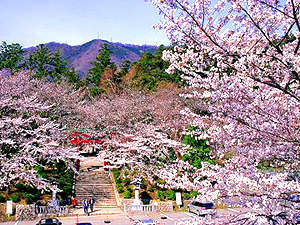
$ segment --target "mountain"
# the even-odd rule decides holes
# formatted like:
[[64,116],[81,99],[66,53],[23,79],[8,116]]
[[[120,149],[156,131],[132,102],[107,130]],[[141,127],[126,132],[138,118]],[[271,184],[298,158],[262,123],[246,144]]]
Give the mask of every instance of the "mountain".
[[[132,62],[138,60],[143,53],[146,52],[154,53],[158,47],[157,46],[143,45],[142,46],[136,45],[117,43],[109,42],[105,40],[95,39],[84,44],[75,46],[70,46],[70,45],[53,42],[47,43],[46,44],[49,48],[53,52],[59,49],[64,58],[70,63],[71,67],[73,67],[78,71],[81,76],[84,76],[91,67],[91,62],[95,60],[95,58],[98,54],[99,49],[101,48],[104,43],[106,43],[112,52],[111,59],[118,67],[126,58]],[[24,50],[29,54],[34,51],[36,47],[31,47]]]

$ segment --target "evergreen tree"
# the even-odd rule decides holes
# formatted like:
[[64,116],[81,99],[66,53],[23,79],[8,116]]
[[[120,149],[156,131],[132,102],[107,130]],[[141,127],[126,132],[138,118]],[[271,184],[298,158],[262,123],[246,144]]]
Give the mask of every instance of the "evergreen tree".
[[121,78],[126,75],[129,71],[131,66],[131,62],[128,60],[124,60],[121,65],[120,71],[114,76],[114,81],[117,85],[118,84],[121,82]]
[[72,68],[65,73],[65,78],[67,82],[73,84],[77,87],[83,86],[82,85],[82,81],[81,81],[79,76],[75,69],[73,68]]
[[172,82],[176,83],[181,85],[182,83],[180,76],[180,73],[176,72],[174,74],[170,74],[166,72],[166,70],[169,66],[169,62],[164,61],[162,58],[162,54],[165,49],[166,51],[166,48],[162,45],[157,49],[156,53],[152,54],[148,52],[144,53],[140,59],[136,62],[137,67],[137,71],[135,76],[134,79],[136,80],[139,87],[144,88],[148,90],[155,90],[157,87],[157,83],[161,81]]
[[69,71],[68,67],[68,63],[62,56],[59,50],[58,50],[53,54],[51,55],[50,64],[52,66],[50,74],[49,74],[53,80],[60,81],[64,78],[62,77],[66,77],[66,76]]
[[38,46],[37,47],[33,54],[30,54],[27,64],[28,69],[29,69],[34,72],[34,77],[39,78],[43,78],[48,76],[49,74],[50,69],[51,65],[50,66],[51,60],[51,52],[49,48],[46,45],[42,44]]
[[23,57],[22,55],[24,52],[21,45],[17,43],[10,44],[10,45],[5,42],[4,41],[0,47],[0,69],[8,69],[12,74],[22,69],[23,65]]
[[42,44],[37,47],[37,48],[29,57],[27,62],[27,66],[30,70],[34,72],[34,76],[37,78],[46,78],[51,81],[59,82],[63,80],[73,84],[78,87],[81,86],[81,82],[79,76],[73,67],[70,71],[68,67],[68,62],[64,59],[59,50],[53,53],[50,50],[46,45]]
[[111,67],[115,67],[115,64],[111,62],[110,58],[111,52],[109,49],[107,44],[104,44],[100,50],[98,56],[97,56],[95,61],[92,62],[93,67],[88,71],[88,75],[86,79],[86,85],[90,85],[91,84],[94,86],[98,86],[99,83],[102,75],[106,68]]

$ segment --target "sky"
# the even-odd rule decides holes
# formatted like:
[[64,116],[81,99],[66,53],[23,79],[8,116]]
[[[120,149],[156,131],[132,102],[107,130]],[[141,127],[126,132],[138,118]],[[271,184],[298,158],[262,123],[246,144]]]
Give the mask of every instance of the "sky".
[[168,46],[169,42],[165,34],[161,31],[155,30],[152,26],[159,23],[160,19],[155,9],[150,3],[143,0],[0,0],[0,42],[5,41],[9,43],[18,43],[25,47],[35,46],[42,43],[54,42],[65,43],[72,45],[79,45],[98,38],[108,41],[142,45],[147,44],[157,45],[164,44]]

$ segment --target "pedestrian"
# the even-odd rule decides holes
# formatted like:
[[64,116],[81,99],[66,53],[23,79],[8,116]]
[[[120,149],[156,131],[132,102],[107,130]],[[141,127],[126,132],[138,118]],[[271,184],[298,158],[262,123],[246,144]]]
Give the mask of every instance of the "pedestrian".
[[94,199],[92,198],[89,199],[89,204],[91,211],[92,213],[93,211],[94,203]]
[[82,201],[84,202],[83,203],[84,213],[89,216],[89,214],[88,210],[89,204],[87,199],[86,199]]
[[73,208],[76,208],[77,204],[77,200],[75,195],[72,200],[72,204]]

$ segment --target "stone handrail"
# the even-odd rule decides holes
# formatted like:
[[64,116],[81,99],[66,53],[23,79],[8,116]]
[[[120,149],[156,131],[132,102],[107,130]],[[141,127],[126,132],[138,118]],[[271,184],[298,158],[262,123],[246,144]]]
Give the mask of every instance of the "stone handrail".
[[36,206],[35,208],[35,212],[36,214],[49,215],[68,215],[69,213],[69,206],[55,206],[57,207],[49,206]]
[[124,205],[124,212],[133,211],[151,212],[159,211],[158,210],[158,206],[156,205]]
[[180,220],[180,219],[174,223],[176,224],[174,225],[191,225],[206,224],[204,223],[206,222],[201,219],[193,218],[195,219],[184,219]]

